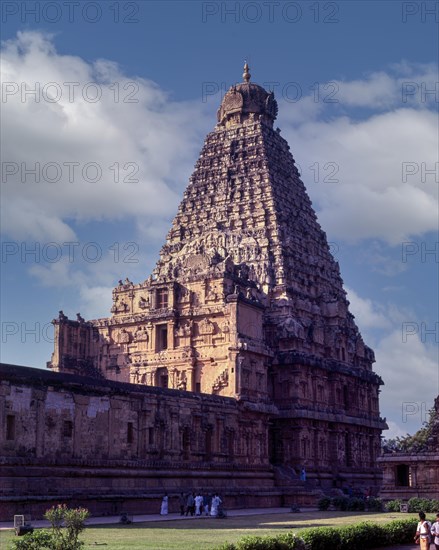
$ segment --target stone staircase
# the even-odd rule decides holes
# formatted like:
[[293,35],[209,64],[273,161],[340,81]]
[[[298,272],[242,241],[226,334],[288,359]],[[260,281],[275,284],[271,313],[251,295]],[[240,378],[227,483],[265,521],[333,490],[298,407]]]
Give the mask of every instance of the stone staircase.
[[285,504],[296,504],[310,506],[315,506],[319,498],[323,496],[321,488],[317,487],[315,482],[311,480],[302,481],[292,467],[277,465],[273,467],[276,486],[283,489],[284,494]]

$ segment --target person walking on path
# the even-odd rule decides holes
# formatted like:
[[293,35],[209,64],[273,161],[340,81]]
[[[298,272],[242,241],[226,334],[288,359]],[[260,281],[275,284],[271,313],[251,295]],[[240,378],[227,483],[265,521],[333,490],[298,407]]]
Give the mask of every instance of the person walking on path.
[[437,513],[436,516],[436,520],[431,527],[431,533],[434,537],[433,541],[435,546],[435,550],[439,550],[439,513]]
[[429,550],[430,546],[431,533],[431,526],[430,522],[426,521],[426,516],[424,512],[419,512],[419,516],[420,520],[417,527],[415,538],[415,542],[420,544],[420,550]]
[[199,492],[195,498],[195,510],[196,508],[195,515],[197,516],[201,516],[201,507],[203,502],[203,498]]
[[186,499],[183,493],[181,492],[179,497],[180,515],[183,516],[184,516],[185,511],[186,507]]
[[190,512],[191,517],[192,516],[194,515],[194,503],[195,505],[194,497],[192,493],[189,493],[187,497],[187,499],[186,506],[187,504],[186,512],[186,516],[188,516]]
[[203,511],[206,517],[207,516],[209,515],[209,495],[207,494],[206,493],[203,497]]
[[210,515],[214,517],[218,516],[218,509],[222,501],[218,495],[216,493],[212,499],[211,507],[211,511]]
[[163,515],[168,515],[168,495],[166,492],[163,498],[161,505],[161,509],[160,514]]

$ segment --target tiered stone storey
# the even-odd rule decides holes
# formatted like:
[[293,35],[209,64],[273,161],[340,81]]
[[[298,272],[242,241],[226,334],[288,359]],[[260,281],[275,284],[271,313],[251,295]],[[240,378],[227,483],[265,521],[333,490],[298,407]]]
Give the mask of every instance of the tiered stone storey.
[[[381,380],[372,370],[375,355],[364,343],[350,311],[337,264],[331,254],[287,144],[273,125],[278,107],[273,95],[252,82],[246,65],[243,82],[228,90],[218,112],[218,123],[213,132],[208,135],[154,271],[144,283],[120,282],[113,292],[112,317],[92,321],[68,320],[63,313],[54,321],[56,340],[50,367],[56,371],[132,383],[230,397],[245,403],[269,418],[262,439],[268,441],[267,463],[297,467],[305,464],[309,474],[321,487],[350,482],[377,487],[380,477],[376,463],[384,421],[379,417],[378,397]],[[259,436],[250,425],[247,434],[256,442]],[[237,433],[232,445],[243,445]],[[188,439],[181,435],[182,450]]]
[[51,367],[66,372],[98,373],[105,378],[232,397],[260,404],[274,404],[278,411],[270,435],[271,461],[293,465],[308,463],[308,469],[331,481],[343,471],[369,472],[375,480],[381,428],[385,425],[379,417],[378,398],[380,379],[372,370],[374,352],[364,344],[348,305],[338,266],[330,252],[325,233],[321,230],[287,143],[273,127],[278,107],[273,95],[252,82],[246,65],[243,83],[230,88],[221,103],[216,129],[208,135],[152,276],[140,285],[121,281],[113,293],[112,317],[87,323],[67,321],[62,315],[56,322],[56,345]]

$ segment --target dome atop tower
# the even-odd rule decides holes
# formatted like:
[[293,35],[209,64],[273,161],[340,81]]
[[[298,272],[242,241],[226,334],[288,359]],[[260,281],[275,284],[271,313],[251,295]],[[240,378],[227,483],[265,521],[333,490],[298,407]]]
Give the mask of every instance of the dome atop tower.
[[244,82],[232,86],[225,95],[217,113],[218,125],[227,127],[242,123],[248,120],[262,120],[271,127],[277,115],[278,107],[273,92],[268,92],[262,87],[256,84],[250,82],[249,66],[245,63],[243,76]]

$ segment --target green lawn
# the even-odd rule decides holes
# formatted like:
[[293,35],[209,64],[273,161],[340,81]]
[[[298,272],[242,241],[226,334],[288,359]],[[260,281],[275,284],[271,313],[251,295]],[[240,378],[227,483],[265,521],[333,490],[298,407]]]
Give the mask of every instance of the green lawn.
[[[106,550],[135,550],[139,549],[164,550],[202,550],[211,549],[225,542],[233,542],[246,535],[269,535],[308,527],[325,526],[339,526],[368,520],[380,523],[398,519],[406,519],[417,516],[417,514],[340,512],[339,512],[310,512],[277,514],[231,517],[225,519],[197,518],[186,520],[177,519],[172,521],[135,523],[127,526],[114,525],[90,527],[83,533],[82,539],[85,543],[84,549],[97,548],[101,547]],[[7,550],[14,535],[12,531],[1,531],[0,536],[0,550]]]

